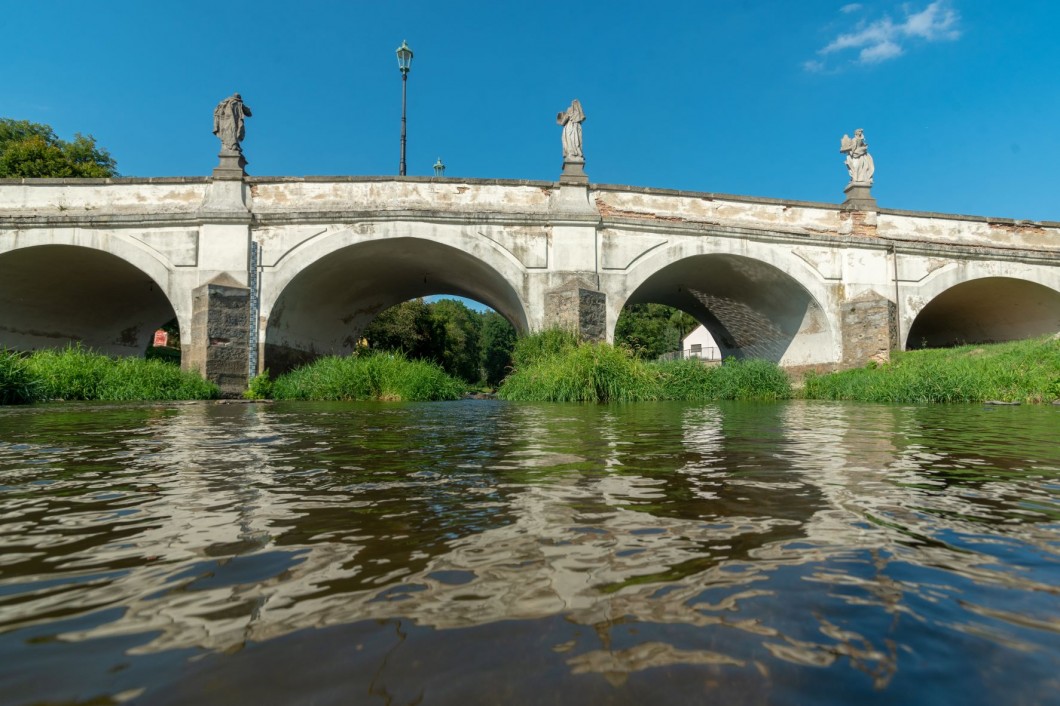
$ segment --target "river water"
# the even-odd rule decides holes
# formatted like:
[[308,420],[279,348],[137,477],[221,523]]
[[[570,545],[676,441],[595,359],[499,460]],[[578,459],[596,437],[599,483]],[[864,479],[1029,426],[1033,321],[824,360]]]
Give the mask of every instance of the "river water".
[[252,404],[66,405],[0,409],[0,703],[271,704],[1034,704],[1060,701],[1060,407],[902,406],[804,402],[596,406],[464,401],[426,404]]

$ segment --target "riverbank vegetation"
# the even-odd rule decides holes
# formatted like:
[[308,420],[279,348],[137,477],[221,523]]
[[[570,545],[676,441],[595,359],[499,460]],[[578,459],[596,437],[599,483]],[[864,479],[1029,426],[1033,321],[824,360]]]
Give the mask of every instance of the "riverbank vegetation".
[[893,352],[890,363],[823,375],[808,375],[801,395],[811,399],[846,400],[901,403],[942,403],[999,401],[1006,402],[1047,403],[1060,398],[1060,341],[1052,336],[1021,341],[984,345],[968,345],[956,348]]
[[0,404],[20,404],[44,401],[61,400],[136,401],[210,399],[219,396],[218,387],[194,373],[181,371],[179,367],[162,361],[136,358],[114,358],[77,346],[56,350],[43,350],[25,355],[10,351],[0,351]]
[[448,374],[474,386],[496,387],[510,369],[510,357],[516,338],[515,330],[503,316],[493,311],[476,312],[455,299],[440,299],[431,303],[419,298],[407,301],[384,310],[371,321],[362,334],[363,343],[372,351],[398,351],[408,359],[434,362]]
[[399,352],[370,352],[344,357],[324,357],[269,382],[267,373],[252,380],[248,397],[269,397],[279,400],[376,400],[395,401],[448,400],[460,398],[467,390],[466,383],[448,374],[435,362],[423,360],[410,360],[405,354]]
[[506,378],[498,391],[498,397],[519,401],[556,401],[621,402],[651,400],[775,400],[790,397],[791,388],[787,375],[774,364],[755,360],[738,361],[730,359],[721,365],[709,366],[697,361],[648,362],[641,359],[628,349],[603,343],[579,343],[572,334],[553,330],[525,337],[518,341],[513,352],[514,371]]

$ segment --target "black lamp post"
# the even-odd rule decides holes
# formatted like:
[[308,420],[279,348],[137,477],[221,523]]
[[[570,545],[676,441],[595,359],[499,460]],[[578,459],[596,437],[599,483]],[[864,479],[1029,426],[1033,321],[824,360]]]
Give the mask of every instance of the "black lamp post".
[[412,50],[408,46],[404,39],[402,44],[396,51],[398,63],[402,76],[402,111],[401,134],[401,147],[399,171],[399,175],[406,176],[406,108],[407,78],[413,56]]

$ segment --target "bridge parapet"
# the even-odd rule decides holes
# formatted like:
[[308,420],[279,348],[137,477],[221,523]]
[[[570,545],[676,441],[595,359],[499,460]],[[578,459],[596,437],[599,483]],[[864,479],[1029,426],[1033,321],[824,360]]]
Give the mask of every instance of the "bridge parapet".
[[804,234],[837,234],[840,228],[840,207],[836,205],[784,201],[772,199],[758,199],[718,194],[631,188],[603,185],[593,187],[591,196],[602,217],[614,220],[641,221],[649,223],[732,226]]
[[252,212],[264,216],[301,213],[329,214],[351,211],[394,212],[411,211],[461,215],[546,213],[549,208],[550,194],[556,186],[550,182],[445,179],[389,178],[325,178],[273,179],[249,179],[253,200]]
[[884,210],[878,215],[877,230],[879,236],[890,240],[947,246],[974,246],[996,248],[1008,248],[1056,253],[1060,251],[1060,223],[1023,221],[1018,220],[903,211]]
[[209,178],[173,178],[133,179],[0,179],[0,217],[23,215],[99,216],[136,214],[185,213],[195,212],[200,208],[210,182]]

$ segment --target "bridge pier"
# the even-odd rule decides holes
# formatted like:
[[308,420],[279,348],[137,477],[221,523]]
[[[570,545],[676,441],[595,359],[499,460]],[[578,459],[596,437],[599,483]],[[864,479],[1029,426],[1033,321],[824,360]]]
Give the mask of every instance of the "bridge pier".
[[182,360],[187,369],[195,370],[220,387],[223,397],[239,397],[247,386],[248,378],[250,323],[250,289],[227,276],[223,275],[193,291],[191,341]]
[[581,280],[574,280],[547,293],[544,310],[545,314],[545,328],[557,327],[574,332],[580,340],[596,342],[604,341],[607,337],[606,312],[606,295]]

